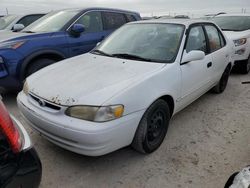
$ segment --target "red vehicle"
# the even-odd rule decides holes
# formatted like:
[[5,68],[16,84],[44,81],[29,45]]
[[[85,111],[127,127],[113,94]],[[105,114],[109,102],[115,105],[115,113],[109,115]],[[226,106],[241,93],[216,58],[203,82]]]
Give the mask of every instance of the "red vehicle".
[[41,179],[42,169],[40,160],[35,150],[32,146],[31,140],[23,126],[17,121],[14,117],[10,116],[5,107],[0,96],[0,188],[36,188],[39,186]]

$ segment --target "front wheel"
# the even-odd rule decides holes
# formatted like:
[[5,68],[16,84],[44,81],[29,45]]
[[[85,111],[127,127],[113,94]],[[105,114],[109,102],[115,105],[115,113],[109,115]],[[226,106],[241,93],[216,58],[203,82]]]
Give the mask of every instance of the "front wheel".
[[132,147],[136,150],[142,153],[151,153],[158,149],[162,143],[165,137],[167,132],[170,119],[170,113],[168,103],[161,99],[159,99],[150,106],[144,114],[140,122],[136,132],[132,143]]
[[25,75],[25,78],[36,72],[41,69],[52,64],[56,62],[56,61],[52,59],[48,59],[44,58],[42,59],[40,59],[36,60],[29,65]]
[[219,82],[212,90],[216,93],[218,94],[223,93],[227,86],[229,77],[230,76],[231,68],[232,67],[228,66],[227,67],[223,73],[221,78]]

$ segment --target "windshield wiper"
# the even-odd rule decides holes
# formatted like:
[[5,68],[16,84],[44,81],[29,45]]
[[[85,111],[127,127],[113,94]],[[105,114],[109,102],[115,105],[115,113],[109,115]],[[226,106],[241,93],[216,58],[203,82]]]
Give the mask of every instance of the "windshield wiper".
[[112,55],[104,52],[100,50],[96,50],[98,49],[91,51],[91,53],[102,55],[110,57],[112,57]]
[[120,53],[116,54],[112,54],[113,57],[123,58],[127,59],[131,59],[135,60],[144,61],[152,62],[152,60],[147,58],[141,57],[136,55],[124,53]]

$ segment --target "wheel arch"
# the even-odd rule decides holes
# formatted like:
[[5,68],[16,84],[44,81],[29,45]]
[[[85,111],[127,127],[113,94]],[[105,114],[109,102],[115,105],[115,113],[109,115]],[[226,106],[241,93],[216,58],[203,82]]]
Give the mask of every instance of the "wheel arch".
[[230,71],[232,69],[233,65],[232,64],[234,63],[230,62],[229,62],[226,67],[226,68],[229,67],[230,67]]
[[175,105],[174,98],[170,95],[166,95],[159,97],[157,100],[161,99],[165,101],[165,103],[166,101],[169,107],[170,113],[170,117],[172,117],[175,109]]
[[52,59],[58,61],[62,60],[66,58],[64,54],[60,52],[53,50],[41,50],[43,51],[36,52],[32,54],[25,58],[21,66],[20,73],[20,78],[22,81],[25,77],[27,67],[34,61],[38,59],[46,58],[48,59]]

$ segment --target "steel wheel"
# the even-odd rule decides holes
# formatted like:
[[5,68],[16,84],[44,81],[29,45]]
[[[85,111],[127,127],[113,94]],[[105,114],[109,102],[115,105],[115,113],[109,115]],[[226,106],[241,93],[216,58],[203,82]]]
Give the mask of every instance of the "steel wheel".
[[166,135],[168,128],[170,118],[170,114],[169,107],[167,102],[161,99],[155,101],[147,110],[144,114],[137,129],[132,145],[133,148],[138,151],[142,153],[151,153],[160,147]]

